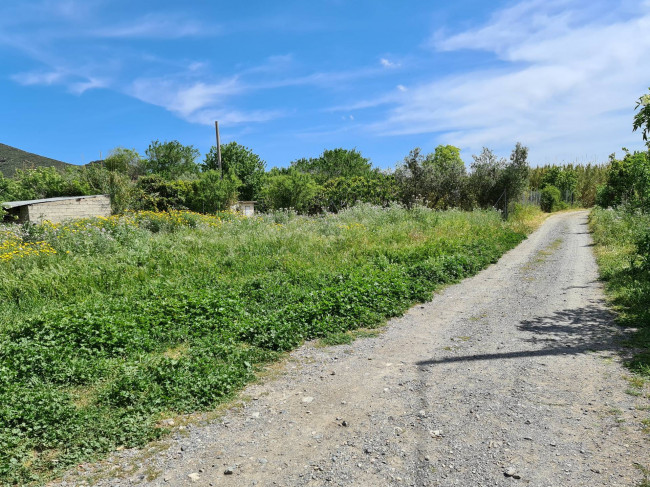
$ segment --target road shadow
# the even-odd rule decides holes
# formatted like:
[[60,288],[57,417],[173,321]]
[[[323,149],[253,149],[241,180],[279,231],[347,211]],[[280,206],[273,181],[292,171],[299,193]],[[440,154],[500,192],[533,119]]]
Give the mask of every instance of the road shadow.
[[453,356],[437,357],[417,362],[418,366],[428,366],[447,363],[481,361],[574,354],[581,354],[586,352],[613,351],[622,352],[621,339],[627,335],[626,331],[614,323],[615,314],[599,304],[592,304],[584,307],[560,310],[551,314],[521,321],[517,326],[518,330],[525,333],[519,337],[521,342],[528,344],[520,350],[503,352],[473,354]]

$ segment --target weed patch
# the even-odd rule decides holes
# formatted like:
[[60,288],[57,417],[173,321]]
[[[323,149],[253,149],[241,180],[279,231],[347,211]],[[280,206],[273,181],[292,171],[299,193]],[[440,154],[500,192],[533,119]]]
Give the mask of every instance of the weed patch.
[[605,282],[607,292],[618,314],[618,324],[634,329],[628,345],[634,352],[634,358],[626,363],[629,368],[644,377],[650,377],[650,269],[646,265],[647,253],[642,244],[650,226],[650,215],[621,211],[594,209],[590,216],[590,224],[596,245],[595,249],[601,277]]

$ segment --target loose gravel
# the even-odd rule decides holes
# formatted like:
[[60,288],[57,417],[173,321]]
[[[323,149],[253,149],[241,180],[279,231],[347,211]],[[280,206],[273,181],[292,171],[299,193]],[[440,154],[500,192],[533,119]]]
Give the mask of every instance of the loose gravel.
[[624,331],[613,324],[613,315],[606,307],[592,251],[586,211],[553,215],[520,246],[505,254],[499,262],[474,277],[440,291],[431,302],[416,306],[401,318],[391,320],[380,336],[359,340],[350,345],[323,348],[310,343],[293,352],[275,375],[244,389],[241,403],[221,413],[167,421],[174,430],[172,438],[140,450],[120,450],[103,462],[71,470],[55,485],[140,486],[508,486],[637,486],[643,479],[642,467],[650,467],[650,452],[642,421],[649,417],[647,397],[628,394],[627,371],[621,366]]

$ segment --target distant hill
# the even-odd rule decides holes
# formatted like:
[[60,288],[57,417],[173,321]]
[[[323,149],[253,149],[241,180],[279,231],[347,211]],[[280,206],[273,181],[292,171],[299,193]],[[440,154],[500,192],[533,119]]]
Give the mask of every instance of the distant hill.
[[6,177],[12,177],[15,173],[16,169],[25,169],[41,167],[54,167],[58,169],[62,169],[73,165],[67,163],[24,151],[4,144],[0,143],[0,173]]

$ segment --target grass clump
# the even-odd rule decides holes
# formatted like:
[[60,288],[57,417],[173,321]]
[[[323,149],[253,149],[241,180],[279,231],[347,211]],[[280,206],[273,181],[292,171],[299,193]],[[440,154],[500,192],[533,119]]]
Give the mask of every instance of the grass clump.
[[495,211],[439,212],[426,209],[383,208],[361,205],[334,215],[307,218],[286,212],[247,219],[225,214],[213,217],[180,212],[135,214],[54,225],[0,228],[0,241],[46,242],[54,252],[22,254],[0,262],[0,292],[4,299],[0,314],[0,483],[22,485],[41,482],[62,469],[122,446],[139,446],[165,433],[157,425],[162,416],[212,409],[254,378],[259,366],[308,339],[319,338],[336,343],[346,342],[355,330],[368,330],[405,311],[411,304],[428,300],[436,288],[479,271],[525,238],[524,221],[504,222]]

